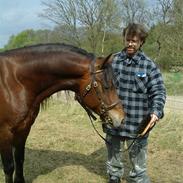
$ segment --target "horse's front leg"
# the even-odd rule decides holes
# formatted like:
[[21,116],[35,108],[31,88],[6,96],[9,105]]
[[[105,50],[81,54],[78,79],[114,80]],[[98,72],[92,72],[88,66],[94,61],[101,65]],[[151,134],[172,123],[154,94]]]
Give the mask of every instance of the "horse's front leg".
[[23,170],[24,158],[25,145],[23,144],[19,145],[16,145],[15,148],[14,152],[15,164],[15,172],[14,183],[25,183]]
[[[37,107],[33,106],[35,107],[31,114],[21,123],[19,123],[19,125],[15,131],[14,136],[14,143],[13,145],[15,149],[14,151],[15,169],[14,183],[25,183],[23,169],[24,162],[25,150],[25,144],[31,128],[31,126],[34,122],[37,115],[39,111],[39,104]],[[24,125],[25,124],[27,125]]]
[[[25,183],[24,176],[23,168],[24,164],[25,148],[25,144],[29,133],[31,128],[31,125],[28,125],[23,128],[19,128],[22,130],[17,130],[15,134],[14,135],[14,145],[13,143],[14,149],[14,156],[15,164],[15,168],[14,183]],[[28,123],[26,124],[30,124],[32,123]]]
[[13,179],[14,165],[13,155],[12,151],[12,147],[10,143],[6,142],[7,143],[6,146],[3,147],[3,149],[1,149],[1,158],[4,172],[5,176],[5,183],[13,183]]
[[29,126],[25,128],[15,134],[14,143],[14,154],[15,166],[15,170],[14,183],[25,183],[23,169],[24,162],[25,150],[25,146],[26,140],[30,130],[30,127]]

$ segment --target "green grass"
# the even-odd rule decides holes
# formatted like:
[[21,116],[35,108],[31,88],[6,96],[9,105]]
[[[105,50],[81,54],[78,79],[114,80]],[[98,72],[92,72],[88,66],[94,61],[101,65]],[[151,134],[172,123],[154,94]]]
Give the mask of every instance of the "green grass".
[[[28,138],[26,146],[25,171],[26,183],[106,183],[107,179],[105,163],[107,157],[104,142],[95,132],[92,127],[86,114],[80,106],[73,101],[69,103],[54,100],[47,110],[41,112],[32,128],[31,132]],[[148,168],[152,183],[182,183],[183,177],[183,143],[182,132],[183,126],[182,121],[183,111],[166,108],[164,119],[158,123],[151,133],[149,141]],[[96,126],[102,135],[104,135],[102,131],[100,122],[96,122]],[[1,170],[0,177],[0,183],[4,180],[3,172]]]
[[163,76],[165,84],[167,90],[167,94],[170,95],[183,95],[183,72],[178,72],[176,73],[163,73]]
[[[61,100],[53,100],[47,110],[44,110],[40,113],[33,126],[27,141],[26,148],[25,167],[24,165],[25,173],[26,183],[103,183],[107,182],[107,179],[105,163],[107,155],[104,142],[95,132],[84,110],[73,100],[67,103],[61,96]],[[148,168],[152,183],[182,183],[183,177],[183,139],[182,135],[183,123],[182,124],[183,108],[183,86],[183,73],[163,73],[165,83],[168,95],[174,96],[179,95],[173,103],[174,97],[168,100],[165,110],[165,116],[155,127],[151,133],[149,140]],[[0,183],[4,181],[4,177],[1,164],[0,167]],[[99,122],[94,123],[100,132],[104,136]]]

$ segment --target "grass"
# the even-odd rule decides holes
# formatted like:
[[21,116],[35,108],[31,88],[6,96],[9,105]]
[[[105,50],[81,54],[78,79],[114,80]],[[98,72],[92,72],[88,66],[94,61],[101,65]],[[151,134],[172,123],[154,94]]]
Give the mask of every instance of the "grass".
[[164,80],[168,95],[181,95],[182,97],[183,93],[183,72],[170,73],[164,72],[163,75]]
[[[103,183],[107,182],[107,177],[105,163],[107,155],[104,142],[95,132],[84,110],[74,101],[66,102],[65,97],[63,100],[63,96],[58,100],[53,100],[47,110],[41,111],[32,128],[26,144],[25,171],[26,183]],[[149,138],[148,161],[148,169],[151,180],[152,183],[182,183],[183,177],[183,140],[182,133],[183,125],[182,121],[183,111],[183,97],[181,96],[183,93],[183,73],[163,73],[163,75],[168,95],[173,95],[168,98],[165,110],[165,116],[154,128]],[[0,165],[0,183],[4,181],[4,177],[1,164]],[[96,122],[95,124],[100,133],[104,136],[99,122]],[[128,171],[128,162],[125,162]],[[174,96],[179,95],[178,98]]]
[[[31,132],[28,138],[26,146],[25,171],[26,183],[103,183],[107,182],[107,178],[105,165],[106,157],[106,149],[103,141],[94,131],[84,110],[74,101],[69,102],[53,100],[47,110],[41,112],[32,128]],[[150,137],[148,164],[149,174],[152,180],[152,183],[182,183],[183,177],[183,141],[181,128],[183,129],[182,119],[183,111],[176,111],[166,107],[165,116],[153,130]],[[100,123],[96,121],[96,127],[103,136]],[[0,182],[3,182],[4,178],[3,172],[1,170],[0,177]]]
[[182,119],[183,111],[177,110],[175,110],[171,108],[166,108],[165,113],[165,117],[159,123],[152,132],[150,137],[149,150],[149,171],[152,178],[152,183],[181,183],[183,179],[183,141],[182,132],[183,126]]

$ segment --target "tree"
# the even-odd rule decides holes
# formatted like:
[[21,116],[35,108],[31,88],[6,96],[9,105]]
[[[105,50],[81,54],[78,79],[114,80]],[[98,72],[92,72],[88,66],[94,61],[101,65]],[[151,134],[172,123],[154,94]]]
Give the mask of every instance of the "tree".
[[171,36],[169,36],[169,41],[167,45],[167,46],[171,47],[171,53],[175,61],[173,65],[180,66],[182,66],[183,68],[183,38],[183,31],[182,33],[183,27],[183,1],[179,0],[174,0],[173,3],[173,7],[172,14],[171,14],[173,22],[170,30],[171,32]]
[[36,44],[40,43],[44,43],[49,42],[51,32],[48,30],[39,30],[35,31],[31,29],[29,30],[25,30],[16,35],[12,35],[9,39],[8,43],[7,44],[4,48],[5,50],[10,49],[22,47],[28,45]]
[[151,16],[151,12],[149,8],[148,9],[148,5],[147,1],[143,0],[119,0],[119,5],[120,3],[122,22],[123,26],[125,26],[129,23],[133,22],[137,22],[146,25],[148,27],[150,27],[151,23],[152,22],[150,18]]
[[33,30],[24,30],[26,31],[22,31],[20,34],[16,35],[18,36],[12,35],[10,38],[7,45],[5,45],[5,49],[9,49],[21,47],[27,45],[29,45],[33,43],[32,41],[33,39],[32,40],[33,34]]
[[81,45],[81,41],[79,35],[79,33],[77,27],[79,26],[77,18],[77,2],[74,0],[66,0],[68,1],[62,0],[56,0],[52,1],[43,1],[42,3],[45,8],[43,11],[44,12],[40,14],[40,16],[49,20],[55,24],[57,26],[62,28],[62,34],[66,36],[66,40],[67,39],[73,44],[79,46]]
[[155,50],[156,49],[157,50],[155,58],[161,67],[167,69],[171,69],[171,68],[176,66],[177,65],[183,65],[182,61],[183,53],[183,49],[182,44],[183,46],[183,39],[182,41],[183,34],[181,30],[183,29],[183,2],[180,0],[157,0],[158,3],[154,12],[158,16],[155,16],[155,22],[156,24],[151,32],[151,37],[154,37],[156,44]]
[[[90,50],[95,53],[101,47],[101,52],[105,51],[104,50],[104,46],[106,31],[108,31],[111,26],[116,27],[119,25],[119,16],[117,16],[118,8],[117,3],[116,5],[116,0],[67,0],[69,1],[61,0],[55,0],[51,1],[43,1],[43,6],[46,7],[43,12],[40,16],[44,17],[44,18],[48,19],[63,29],[59,31],[61,31],[63,36],[67,37],[68,41],[73,44],[77,46],[83,46],[84,43],[89,51]],[[80,33],[81,29],[83,34]],[[103,44],[102,47],[101,43]]]
[[170,23],[172,21],[171,18],[172,20],[171,14],[173,6],[173,0],[157,0],[156,6],[153,11],[154,11],[154,16],[156,19],[156,21],[160,22],[165,25]]

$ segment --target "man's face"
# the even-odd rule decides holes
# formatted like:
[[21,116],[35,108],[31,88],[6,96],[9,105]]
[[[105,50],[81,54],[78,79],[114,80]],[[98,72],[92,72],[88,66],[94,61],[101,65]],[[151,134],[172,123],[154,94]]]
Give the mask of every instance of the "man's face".
[[129,56],[132,56],[138,51],[142,44],[142,42],[138,36],[125,36],[125,40],[123,41],[125,41],[125,45],[127,53]]

